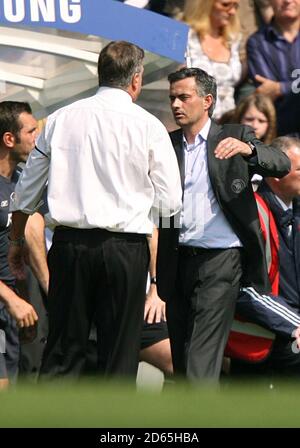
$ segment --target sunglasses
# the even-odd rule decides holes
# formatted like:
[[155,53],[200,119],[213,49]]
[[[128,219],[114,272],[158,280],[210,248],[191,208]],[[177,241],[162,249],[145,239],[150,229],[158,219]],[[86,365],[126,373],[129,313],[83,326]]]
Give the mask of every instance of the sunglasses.
[[228,11],[234,8],[235,9],[237,10],[239,7],[239,3],[237,2],[218,1],[219,6],[225,11]]

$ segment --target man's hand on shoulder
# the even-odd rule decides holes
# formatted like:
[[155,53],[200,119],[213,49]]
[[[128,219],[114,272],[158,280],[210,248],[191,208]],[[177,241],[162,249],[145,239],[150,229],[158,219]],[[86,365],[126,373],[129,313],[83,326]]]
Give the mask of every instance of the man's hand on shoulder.
[[215,157],[219,159],[228,159],[238,154],[242,155],[243,157],[247,157],[251,156],[252,152],[252,150],[248,144],[241,141],[235,138],[231,137],[226,137],[228,138],[223,139],[217,146],[214,152],[215,152]]

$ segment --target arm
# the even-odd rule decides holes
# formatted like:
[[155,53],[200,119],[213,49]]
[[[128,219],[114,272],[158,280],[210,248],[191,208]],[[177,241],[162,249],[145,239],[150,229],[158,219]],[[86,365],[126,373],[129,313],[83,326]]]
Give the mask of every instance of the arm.
[[12,226],[10,234],[10,238],[12,242],[9,249],[8,258],[11,270],[17,279],[24,279],[25,275],[24,256],[24,245],[20,243],[24,236],[26,224],[29,216],[39,209],[41,204],[40,200],[44,191],[48,176],[50,157],[50,153],[45,142],[45,128],[39,138],[37,144],[41,150],[36,148],[31,152],[24,169],[15,188],[15,193],[14,197],[11,201],[10,209],[12,212]]
[[12,243],[9,246],[8,257],[8,261],[10,269],[13,274],[17,280],[25,280],[26,276],[25,259],[27,255],[26,250],[24,244],[24,236],[26,224],[29,217],[29,215],[18,211],[12,213],[12,226],[9,237]]
[[[251,170],[251,174],[257,173],[264,177],[274,177],[281,178],[290,172],[290,161],[286,154],[277,150],[270,145],[266,145],[256,138],[254,132],[250,126],[243,126],[240,139],[229,137],[222,140],[217,146],[215,150],[215,156],[220,159],[228,159],[238,154],[242,155],[247,162]],[[255,148],[254,154],[247,142],[250,142]]]
[[[159,298],[157,291],[157,285],[153,283],[150,283],[150,287],[146,297],[144,313],[144,319],[149,323],[159,322],[162,320],[166,321],[166,305],[164,301]],[[156,226],[154,226],[152,237],[148,239],[149,246],[150,252],[150,261],[149,272],[151,278],[156,278],[156,263],[158,240],[158,230]]]
[[281,96],[286,94],[291,91],[293,80],[285,81],[276,79],[276,77],[269,62],[271,56],[262,50],[263,44],[260,38],[260,34],[256,33],[250,37],[247,43],[247,50],[248,72],[250,79],[252,79],[257,87],[257,93],[268,95],[274,100]]
[[[250,36],[247,42],[247,51],[248,73],[250,78],[254,81],[257,74],[265,77],[266,78],[275,80],[274,75],[269,65],[269,62],[266,56],[265,52],[262,51],[262,41],[264,37],[259,31]],[[258,86],[258,81],[254,83]]]
[[181,209],[182,203],[182,191],[178,163],[170,138],[163,124],[157,120],[153,124],[149,144],[150,144],[149,155],[149,174],[154,190],[155,194],[151,212],[153,221],[157,224],[159,216],[168,217],[175,215]]
[[45,238],[45,224],[43,215],[39,213],[34,213],[28,220],[25,230],[25,235],[26,243],[28,248],[29,262],[35,276],[43,290],[46,294],[48,293],[49,277],[49,272],[47,262],[47,256]]
[[267,295],[262,295],[255,291],[254,288],[243,288],[241,291],[237,301],[236,310],[237,314],[248,321],[262,326],[268,330],[273,332],[286,338],[291,338],[293,332],[299,328],[300,324],[300,317],[293,308],[289,306],[281,296]]
[[33,307],[27,302],[20,297],[11,289],[7,286],[0,280],[0,301],[3,302],[9,313],[16,321],[19,328],[33,326],[38,319],[38,317]]

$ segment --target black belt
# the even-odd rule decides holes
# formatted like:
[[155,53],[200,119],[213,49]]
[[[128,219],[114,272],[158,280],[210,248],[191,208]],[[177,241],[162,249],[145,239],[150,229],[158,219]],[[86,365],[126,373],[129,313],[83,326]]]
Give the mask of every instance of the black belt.
[[192,246],[179,245],[179,251],[181,255],[186,256],[195,256],[207,253],[208,250],[212,250],[210,249],[203,248]]
[[54,233],[53,241],[70,241],[71,238],[74,241],[78,239],[79,240],[83,238],[100,238],[104,240],[111,238],[118,238],[131,241],[146,241],[147,234],[143,234],[124,232],[115,232],[100,228],[91,228],[87,229],[75,228],[64,226],[56,226]]
[[241,247],[225,248],[204,248],[192,246],[183,245],[179,245],[179,252],[182,256],[191,257],[210,253],[224,251],[222,250],[235,249],[241,249]]

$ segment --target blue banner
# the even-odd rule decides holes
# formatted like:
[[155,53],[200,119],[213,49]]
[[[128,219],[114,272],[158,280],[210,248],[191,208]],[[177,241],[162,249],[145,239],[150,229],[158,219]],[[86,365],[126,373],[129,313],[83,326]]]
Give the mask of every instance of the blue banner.
[[100,36],[110,40],[126,40],[136,44],[149,51],[183,63],[187,40],[188,28],[185,24],[179,22],[149,11],[129,6],[114,0],[0,0],[0,24],[10,26],[50,27],[75,32]]

